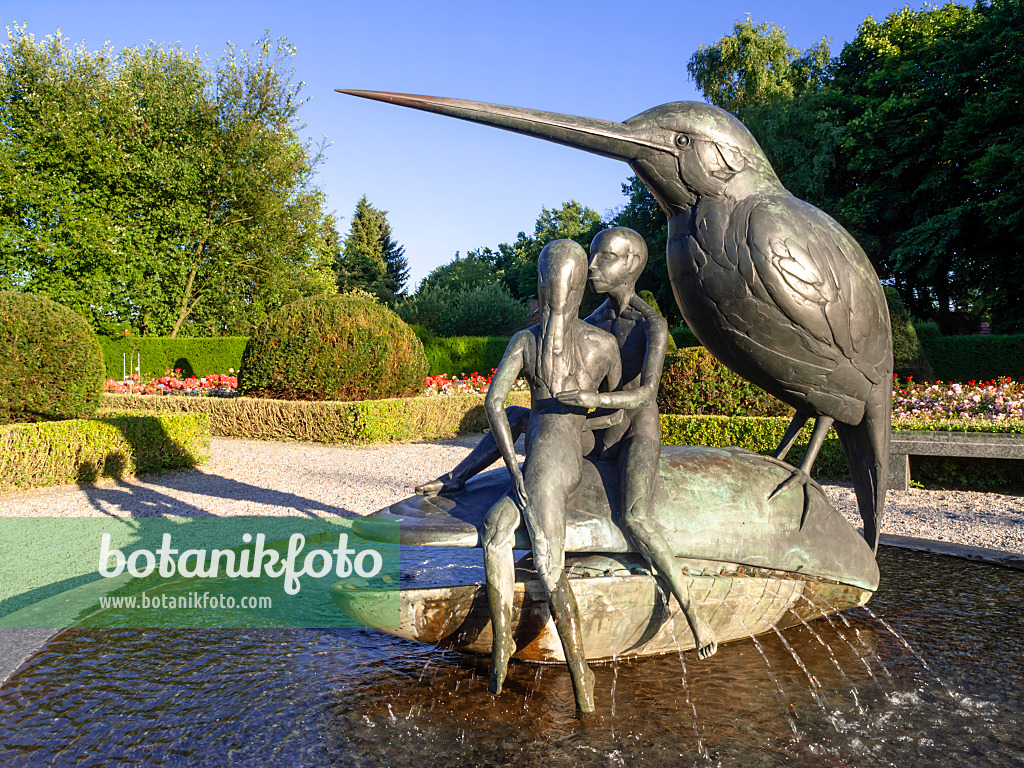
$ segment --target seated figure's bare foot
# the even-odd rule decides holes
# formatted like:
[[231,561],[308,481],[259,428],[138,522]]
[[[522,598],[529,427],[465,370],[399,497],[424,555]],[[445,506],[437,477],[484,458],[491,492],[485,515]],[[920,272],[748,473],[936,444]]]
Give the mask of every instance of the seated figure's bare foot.
[[507,676],[508,662],[517,649],[515,642],[510,639],[505,643],[495,642],[492,654],[491,670],[488,688],[492,694],[499,695],[502,691],[504,682]]
[[463,489],[466,485],[462,480],[454,478],[449,473],[438,478],[415,487],[415,492],[426,495],[437,495],[443,492],[455,492]]
[[697,658],[703,660],[708,658],[716,653],[718,648],[717,637],[715,633],[708,623],[700,616],[691,617],[687,616],[695,639]]
[[595,676],[589,666],[584,665],[582,689],[577,688],[574,680],[574,692],[576,700],[577,710],[578,714],[589,715],[594,714],[596,710],[594,693],[595,683]]

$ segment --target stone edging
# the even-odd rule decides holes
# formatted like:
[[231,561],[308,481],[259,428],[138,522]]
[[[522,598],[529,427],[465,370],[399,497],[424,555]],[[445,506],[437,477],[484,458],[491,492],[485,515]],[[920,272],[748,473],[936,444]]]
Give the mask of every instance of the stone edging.
[[1018,570],[1024,570],[1024,555],[1006,551],[960,544],[950,542],[887,534],[883,534],[880,538],[880,544],[886,546],[945,555],[1012,568]]

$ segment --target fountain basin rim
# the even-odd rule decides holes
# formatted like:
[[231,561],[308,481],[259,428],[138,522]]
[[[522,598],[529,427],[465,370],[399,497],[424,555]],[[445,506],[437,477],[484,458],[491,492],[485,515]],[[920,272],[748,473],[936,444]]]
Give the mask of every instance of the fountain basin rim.
[[[890,534],[881,534],[879,545],[943,555],[1024,571],[1024,555],[1003,550],[960,544],[951,542]],[[51,631],[43,629],[23,630],[9,629],[0,634],[0,687],[53,637],[68,629],[55,629]]]
[[1024,570],[1024,555],[1009,551],[945,541],[890,534],[881,534],[879,545],[903,549],[944,555],[977,562],[1006,567],[1017,570]]

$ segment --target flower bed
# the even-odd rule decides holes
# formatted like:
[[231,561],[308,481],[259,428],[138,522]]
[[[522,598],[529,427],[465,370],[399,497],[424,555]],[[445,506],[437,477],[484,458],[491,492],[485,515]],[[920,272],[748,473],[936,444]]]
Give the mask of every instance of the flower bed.
[[919,419],[927,421],[957,419],[974,419],[988,421],[1018,420],[1024,418],[1024,380],[1015,381],[1008,376],[1000,379],[983,382],[918,384],[908,379],[906,386],[895,385],[893,395],[893,419]]
[[234,395],[237,387],[237,377],[233,375],[212,374],[199,378],[193,376],[186,379],[179,378],[182,369],[166,370],[164,376],[150,381],[142,381],[137,374],[133,374],[127,381],[107,380],[102,391],[115,394],[150,394],[204,396],[218,396],[225,397]]
[[[485,377],[476,372],[461,377],[457,377],[443,373],[425,378],[423,396],[442,396],[472,394],[485,394],[490,386],[496,369],[491,369],[491,374]],[[516,379],[511,391],[528,391],[529,387],[523,379]]]

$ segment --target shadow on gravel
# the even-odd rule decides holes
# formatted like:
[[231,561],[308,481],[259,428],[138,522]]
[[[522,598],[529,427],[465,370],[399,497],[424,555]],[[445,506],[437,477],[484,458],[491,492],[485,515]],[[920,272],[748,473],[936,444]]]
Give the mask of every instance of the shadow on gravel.
[[[84,492],[93,508],[102,513],[111,516],[128,514],[133,517],[176,516],[217,516],[213,511],[181,500],[158,490],[152,486],[162,486],[211,498],[247,502],[257,505],[271,505],[288,509],[290,514],[312,517],[331,516],[355,517],[355,513],[348,509],[323,503],[294,494],[252,485],[217,475],[194,473],[176,473],[166,476],[149,476],[145,478],[146,486],[139,486],[120,481],[114,486],[81,485],[80,489]],[[247,514],[260,514],[257,510]]]

